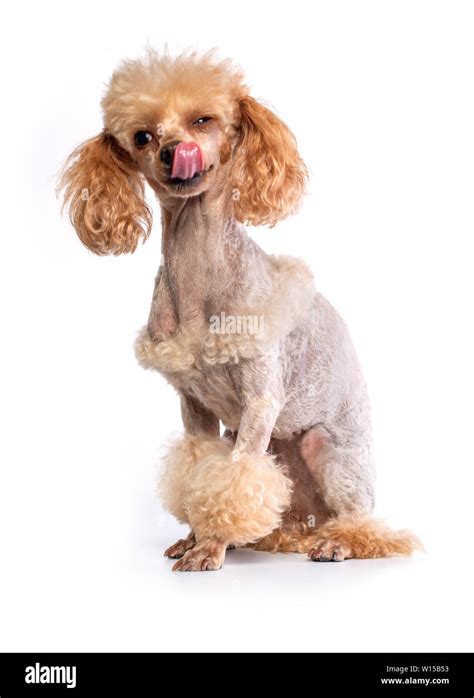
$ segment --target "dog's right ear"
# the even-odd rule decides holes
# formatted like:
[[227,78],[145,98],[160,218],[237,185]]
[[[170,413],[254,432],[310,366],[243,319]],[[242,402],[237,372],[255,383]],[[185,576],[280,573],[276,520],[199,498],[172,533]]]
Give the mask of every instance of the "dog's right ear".
[[152,219],[151,211],[144,201],[144,180],[132,158],[118,143],[114,137],[104,132],[80,145],[68,158],[60,176],[58,190],[63,192],[63,207],[68,207],[70,220],[83,244],[98,255],[130,253],[135,250],[140,239],[146,240],[151,231]]

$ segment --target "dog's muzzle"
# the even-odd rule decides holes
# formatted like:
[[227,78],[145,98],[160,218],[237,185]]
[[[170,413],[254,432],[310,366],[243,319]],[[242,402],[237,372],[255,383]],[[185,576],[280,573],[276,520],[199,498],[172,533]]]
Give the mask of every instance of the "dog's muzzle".
[[172,165],[171,172],[171,179],[188,180],[192,179],[196,175],[201,173],[204,168],[204,161],[201,149],[195,142],[180,142],[171,149],[170,146],[164,146],[160,157],[165,164]]

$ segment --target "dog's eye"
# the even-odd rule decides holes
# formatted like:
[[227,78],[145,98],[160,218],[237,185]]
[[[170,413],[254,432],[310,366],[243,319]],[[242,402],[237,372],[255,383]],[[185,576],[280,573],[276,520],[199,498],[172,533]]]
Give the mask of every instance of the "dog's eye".
[[212,120],[212,117],[208,116],[203,116],[195,120],[193,125],[201,125],[208,122]]
[[146,131],[138,131],[134,137],[135,143],[137,147],[142,148],[149,144],[153,139],[152,134]]

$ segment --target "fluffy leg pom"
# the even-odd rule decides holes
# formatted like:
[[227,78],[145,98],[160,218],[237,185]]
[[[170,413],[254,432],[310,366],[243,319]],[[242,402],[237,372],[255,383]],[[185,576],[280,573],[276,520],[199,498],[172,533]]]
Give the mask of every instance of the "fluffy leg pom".
[[408,556],[416,550],[424,549],[421,543],[409,530],[392,531],[384,522],[368,517],[353,516],[349,518],[345,516],[330,520],[321,526],[314,534],[308,556],[312,561],[340,561],[350,558],[364,559],[397,556]]
[[185,504],[189,520],[198,540],[205,539],[219,540],[227,545],[242,546],[256,541],[266,535],[279,526],[282,514],[289,506],[291,494],[291,482],[276,464],[273,457],[269,455],[258,455],[240,454],[237,460],[232,459],[232,445],[225,440],[221,440],[217,451],[202,460],[190,474],[189,491]]
[[163,459],[158,484],[158,493],[163,506],[166,510],[172,514],[182,523],[189,523],[185,502],[186,497],[189,491],[189,485],[191,474],[197,463],[220,449],[220,439],[210,439],[194,436],[183,436],[172,443]]
[[159,486],[163,506],[179,520],[190,524],[195,537],[180,541],[165,552],[169,556],[181,558],[173,569],[183,571],[220,569],[228,546],[240,547],[256,541],[269,534],[280,525],[283,512],[289,507],[291,495],[291,482],[270,455],[258,455],[240,454],[237,459],[232,457],[233,443],[226,439],[205,439],[193,436],[187,436],[178,440],[170,449],[165,459]]

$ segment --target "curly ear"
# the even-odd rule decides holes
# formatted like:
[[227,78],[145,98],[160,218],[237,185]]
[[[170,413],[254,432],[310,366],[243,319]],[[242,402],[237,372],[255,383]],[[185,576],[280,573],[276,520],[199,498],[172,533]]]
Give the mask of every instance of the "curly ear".
[[130,253],[135,250],[140,239],[146,240],[151,230],[152,216],[144,198],[144,181],[131,157],[110,134],[104,132],[80,145],[68,158],[61,174],[58,189],[63,191],[63,207],[68,207],[70,220],[83,244],[98,255]]
[[289,129],[274,113],[250,96],[245,96],[239,103],[241,122],[240,126],[241,140],[237,147],[233,172],[235,191],[235,215],[239,221],[252,225],[268,225],[272,227],[280,220],[298,209],[304,193],[307,175],[306,166],[299,156],[295,138]]

